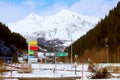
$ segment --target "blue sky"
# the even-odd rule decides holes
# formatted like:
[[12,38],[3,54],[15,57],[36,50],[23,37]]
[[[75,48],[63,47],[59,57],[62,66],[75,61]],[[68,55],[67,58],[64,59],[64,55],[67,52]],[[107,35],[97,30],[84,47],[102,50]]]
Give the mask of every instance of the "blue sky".
[[116,6],[118,1],[120,1],[120,0],[0,0],[0,21],[4,23],[7,23],[14,22],[18,21],[22,19],[31,13],[33,13],[43,16],[53,15],[63,9],[65,9],[73,11],[83,15],[85,15],[101,18],[108,14],[109,10],[113,8],[115,7],[113,6]]

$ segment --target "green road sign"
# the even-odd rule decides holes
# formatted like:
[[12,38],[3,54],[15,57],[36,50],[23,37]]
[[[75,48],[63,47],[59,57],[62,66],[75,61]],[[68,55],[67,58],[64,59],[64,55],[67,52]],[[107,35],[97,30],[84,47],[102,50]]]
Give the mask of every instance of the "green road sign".
[[57,56],[68,56],[68,53],[66,52],[57,52]]
[[29,54],[34,54],[34,51],[33,50],[29,50]]

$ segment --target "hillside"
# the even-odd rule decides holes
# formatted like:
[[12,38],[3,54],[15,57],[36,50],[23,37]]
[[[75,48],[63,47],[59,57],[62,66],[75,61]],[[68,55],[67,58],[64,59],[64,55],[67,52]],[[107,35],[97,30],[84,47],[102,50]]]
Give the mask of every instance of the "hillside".
[[[120,1],[115,8],[109,11],[109,15],[107,16],[99,22],[96,26],[97,27],[95,27],[89,31],[88,31],[86,35],[84,35],[74,43],[72,44],[73,48],[73,55],[76,54],[78,54],[80,58],[85,59],[83,60],[87,61],[87,58],[93,58],[91,59],[97,62],[120,62],[120,58],[119,60],[120,54]],[[68,49],[68,50],[70,54],[71,45]]]
[[7,56],[12,56],[14,54],[18,53],[19,50],[27,50],[27,46],[26,39],[24,37],[17,33],[13,32],[11,32],[11,31],[4,23],[3,25],[0,21],[0,56],[2,56],[2,57],[6,55]]

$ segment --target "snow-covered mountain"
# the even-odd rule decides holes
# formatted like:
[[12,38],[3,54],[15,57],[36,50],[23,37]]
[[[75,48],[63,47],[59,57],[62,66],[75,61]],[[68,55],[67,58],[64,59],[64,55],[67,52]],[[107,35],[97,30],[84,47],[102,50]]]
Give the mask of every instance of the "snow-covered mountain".
[[44,37],[49,40],[52,39],[56,38],[62,40],[71,40],[71,37],[73,41],[77,40],[79,38],[89,30],[94,27],[97,23],[99,19],[92,17],[81,15],[71,11],[65,10],[61,10],[60,12],[54,15],[50,16],[40,16],[33,13],[32,13],[26,17],[22,20],[18,21],[14,23],[9,23],[8,25],[11,30],[12,31],[20,33],[24,36],[28,36],[28,35],[40,37]]

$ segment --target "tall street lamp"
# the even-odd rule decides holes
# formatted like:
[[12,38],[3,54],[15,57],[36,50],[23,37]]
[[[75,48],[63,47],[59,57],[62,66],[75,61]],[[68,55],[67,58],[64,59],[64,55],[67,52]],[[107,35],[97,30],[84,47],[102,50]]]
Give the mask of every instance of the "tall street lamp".
[[107,63],[109,63],[109,55],[108,44],[106,44],[107,52]]
[[73,50],[72,41],[72,30],[71,33],[71,71],[72,69],[72,53],[73,55],[72,51],[73,53],[72,48]]
[[105,40],[106,46],[105,44],[106,48],[107,52],[106,50],[107,55],[106,53],[106,60],[108,64],[109,62],[109,49],[108,42],[108,38],[107,36]]

